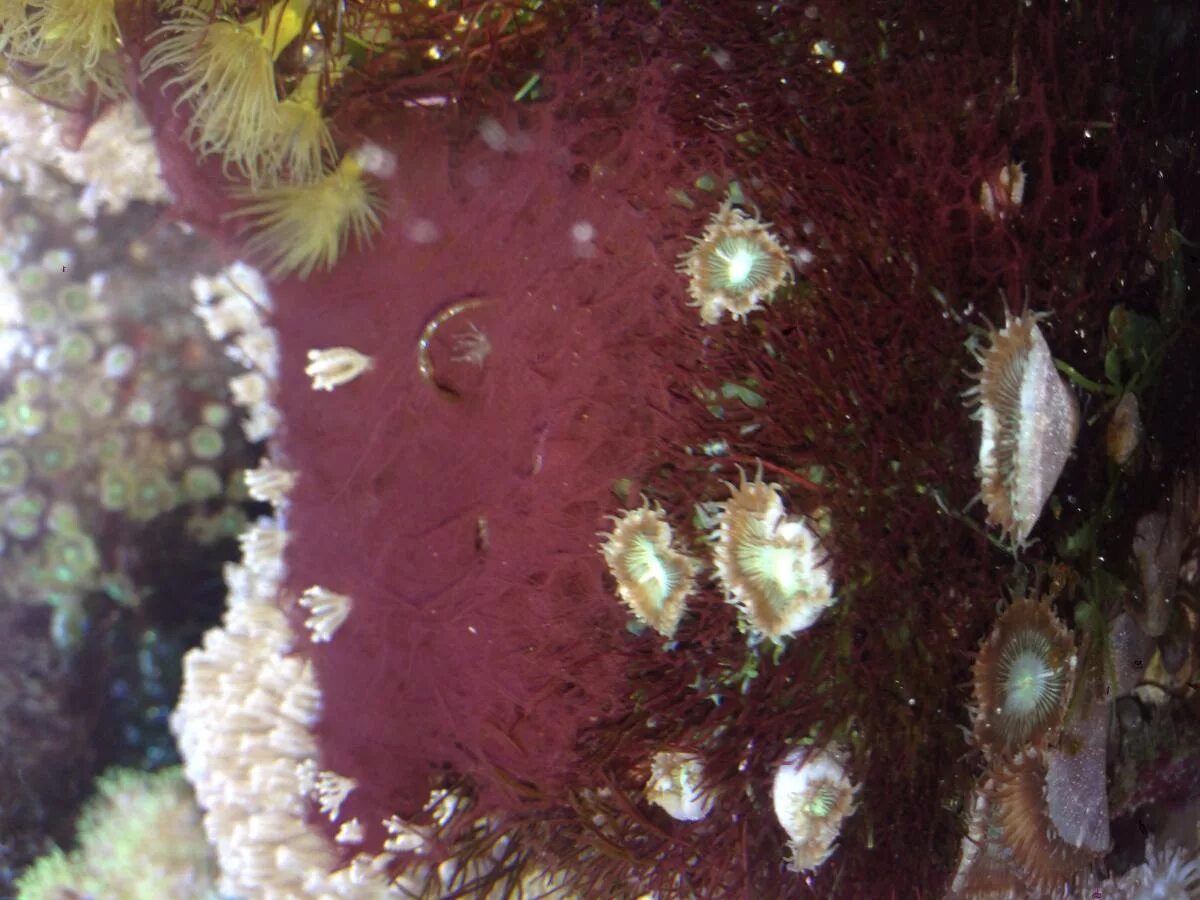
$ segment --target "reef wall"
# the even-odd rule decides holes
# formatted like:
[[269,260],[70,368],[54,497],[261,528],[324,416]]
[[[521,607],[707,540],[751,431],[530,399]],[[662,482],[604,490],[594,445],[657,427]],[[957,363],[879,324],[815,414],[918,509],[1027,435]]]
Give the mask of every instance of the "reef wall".
[[[291,38],[275,47],[247,9],[222,5],[222,22],[184,14],[162,33],[153,3],[123,14],[132,85],[155,130],[177,212],[274,271],[270,322],[280,350],[270,398],[281,415],[272,443],[276,514],[246,537],[246,568],[230,570],[231,616],[193,660],[177,725],[202,803],[224,804],[208,820],[229,884],[241,890],[388,891],[464,896],[537,883],[564,896],[902,896],[939,894],[977,857],[976,788],[1005,803],[998,780],[1028,754],[1040,773],[1046,728],[996,751],[972,733],[972,660],[1010,598],[1045,595],[1079,640],[1054,660],[1069,741],[1107,732],[1112,624],[1143,585],[1127,560],[1135,490],[1193,463],[1197,436],[1161,427],[1172,334],[1194,336],[1194,305],[1185,295],[1196,181],[1187,166],[1191,111],[1177,88],[1197,82],[1178,37],[1195,26],[1188,11],[984,3],[948,12],[942,4],[608,4],[586,8],[475,4],[405,13],[381,4],[355,4],[332,26],[331,5],[291,2],[270,8]],[[1062,481],[1020,528],[995,529],[972,504],[985,452],[964,398],[984,342],[1025,309],[1039,314],[1045,388],[1080,405]],[[219,25],[194,58],[233,32],[265,60],[271,101],[307,103],[300,85],[315,70],[329,81],[315,105],[338,148],[321,179],[302,179],[214,145],[216,96],[191,57],[144,50]],[[1083,883],[1107,843],[1067,839],[1066,863],[1042,866],[1031,851],[996,876],[1000,891]],[[700,571],[669,636],[646,627],[618,601],[620,571],[661,587]],[[1114,464],[1103,433],[1120,394],[1140,395],[1154,439],[1128,470]],[[618,567],[603,549],[619,515],[643,506],[661,513],[671,551],[646,537]],[[799,603],[812,586],[830,591],[794,634],[764,629],[755,602]],[[696,313],[696,270],[728,291],[762,290],[733,320]],[[786,274],[763,287],[747,231],[786,249]],[[1170,391],[1194,401],[1194,365],[1174,362]],[[325,53],[334,35],[351,41],[350,63]],[[688,268],[688,251],[709,242],[715,258]],[[708,242],[706,228],[723,221],[737,232]]]

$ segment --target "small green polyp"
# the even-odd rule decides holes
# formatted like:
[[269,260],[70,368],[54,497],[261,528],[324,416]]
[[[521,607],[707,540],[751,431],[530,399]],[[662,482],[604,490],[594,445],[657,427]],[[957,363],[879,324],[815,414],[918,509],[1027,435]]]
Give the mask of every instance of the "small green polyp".
[[80,527],[79,510],[73,503],[59,501],[52,505],[46,517],[47,525],[50,530],[58,534],[67,535],[76,535],[80,533]]
[[27,266],[17,271],[15,280],[18,290],[24,294],[32,294],[42,292],[49,284],[49,276],[43,269],[33,266]]
[[178,492],[163,472],[150,472],[137,478],[128,509],[130,517],[136,522],[145,522],[170,509],[178,502]]
[[46,552],[50,573],[55,583],[61,587],[77,587],[94,576],[99,560],[99,556],[96,546],[89,536],[82,535],[56,535],[47,542]]
[[4,524],[7,531],[19,539],[29,539],[37,535],[40,529],[41,517],[45,509],[45,500],[37,494],[23,493],[10,498],[4,507]]
[[45,412],[31,403],[23,400],[15,403],[12,408],[12,414],[18,429],[23,434],[32,436],[41,432],[45,425],[47,417]]
[[213,428],[223,428],[228,424],[232,416],[230,408],[224,404],[218,403],[207,403],[202,410],[202,418],[205,424]]
[[33,330],[45,330],[51,328],[55,324],[57,317],[56,311],[53,304],[46,300],[36,299],[23,304],[23,310],[26,324]]
[[57,301],[59,306],[68,317],[77,320],[86,318],[93,310],[91,295],[88,289],[83,285],[74,283],[63,286],[57,294]]
[[54,477],[73,468],[77,461],[78,457],[74,447],[64,439],[54,436],[49,436],[39,441],[35,449],[34,464],[40,475],[48,477]]
[[113,470],[106,470],[101,474],[99,495],[100,505],[107,511],[117,511],[125,509],[129,504],[133,488],[132,480],[127,473]]
[[72,367],[82,366],[90,362],[95,352],[95,345],[91,338],[79,332],[69,332],[61,338],[58,347],[59,353],[64,365]]
[[194,501],[204,501],[220,495],[222,491],[222,484],[220,476],[210,466],[191,466],[183,474],[183,490],[186,497]]
[[0,448],[0,493],[10,493],[20,489],[26,482],[29,470],[28,464],[22,455],[14,448]]
[[218,431],[210,426],[199,426],[190,432],[188,440],[190,450],[195,457],[202,460],[212,460],[220,456],[224,449],[224,440]]

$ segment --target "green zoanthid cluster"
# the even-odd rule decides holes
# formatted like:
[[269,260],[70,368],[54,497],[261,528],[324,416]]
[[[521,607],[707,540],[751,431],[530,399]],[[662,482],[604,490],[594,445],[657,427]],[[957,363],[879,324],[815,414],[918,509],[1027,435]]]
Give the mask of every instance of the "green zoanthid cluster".
[[0,557],[0,597],[52,604],[56,640],[70,646],[85,629],[85,599],[100,591],[121,605],[137,603],[138,536],[169,521],[201,545],[235,535],[244,524],[242,480],[235,464],[244,446],[228,397],[227,380],[238,369],[208,337],[193,311],[185,276],[165,271],[117,226],[100,229],[81,217],[74,191],[65,187],[53,197],[28,198],[12,185],[0,183],[0,218],[6,223],[0,242]]
[[192,900],[217,897],[216,866],[202,829],[200,813],[189,785],[177,767],[150,774],[124,769],[111,770],[98,779],[96,794],[79,817],[77,847],[68,854],[57,848],[41,858],[17,880],[18,900],[47,900],[71,896],[107,897],[140,900],[167,896]]

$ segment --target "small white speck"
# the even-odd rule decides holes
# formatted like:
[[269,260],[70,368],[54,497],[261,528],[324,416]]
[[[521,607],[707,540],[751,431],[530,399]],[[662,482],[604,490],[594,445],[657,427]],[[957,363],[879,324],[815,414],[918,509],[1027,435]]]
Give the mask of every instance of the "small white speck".
[[803,270],[813,262],[815,257],[811,250],[804,248],[800,248],[792,254],[793,261],[798,269]]
[[487,117],[480,122],[479,129],[480,136],[490,149],[498,152],[506,149],[509,140],[507,132],[497,120],[491,117]]
[[363,170],[378,178],[385,179],[391,178],[395,173],[397,166],[396,155],[373,143],[367,143],[357,148],[354,152],[354,157]]
[[428,219],[418,218],[408,222],[405,230],[406,236],[410,241],[420,244],[427,244],[436,241],[440,236],[440,230],[434,222]]

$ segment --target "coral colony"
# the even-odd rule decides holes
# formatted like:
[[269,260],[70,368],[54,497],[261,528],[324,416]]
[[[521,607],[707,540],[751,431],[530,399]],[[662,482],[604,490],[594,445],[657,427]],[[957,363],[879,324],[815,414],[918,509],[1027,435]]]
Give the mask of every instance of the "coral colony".
[[[877,5],[494,2],[44,0],[0,4],[6,92],[51,102],[81,132],[113,108],[149,123],[174,214],[220,243],[226,266],[192,282],[195,313],[241,369],[222,377],[262,458],[239,482],[258,507],[239,524],[241,561],[225,566],[225,616],[188,654],[171,723],[227,895],[272,898],[480,897],[641,898],[1200,896],[1197,674],[1200,669],[1200,500],[1194,352],[1197,176],[1183,147],[1193,146],[1195,72],[1172,37],[1200,27],[1185,8],[985,3],[880,13]],[[145,521],[185,500],[216,504],[232,417],[198,397],[168,424],[138,406],[141,360],[100,283],[55,274],[57,247],[19,214],[3,245],[0,312],[15,335],[0,420],[6,587],[59,607],[101,577],[87,503]],[[28,123],[0,147],[5,179],[37,179]],[[156,454],[108,423],[114,413],[172,443]],[[61,886],[62,856],[23,884],[28,898]],[[77,460],[75,434],[115,445]],[[68,470],[94,488],[52,497]]]

